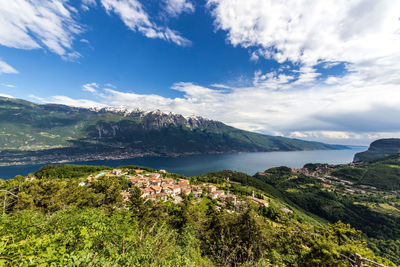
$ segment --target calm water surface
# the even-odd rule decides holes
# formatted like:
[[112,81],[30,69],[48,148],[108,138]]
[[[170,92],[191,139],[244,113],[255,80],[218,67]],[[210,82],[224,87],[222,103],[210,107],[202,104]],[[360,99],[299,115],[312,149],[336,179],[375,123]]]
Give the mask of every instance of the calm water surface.
[[[102,165],[113,167],[124,165],[137,165],[151,167],[157,169],[164,169],[168,171],[183,174],[187,176],[197,175],[209,172],[229,169],[243,172],[252,175],[259,171],[263,171],[271,167],[286,166],[296,168],[301,168],[307,163],[319,163],[340,164],[352,162],[355,153],[367,150],[367,147],[352,147],[352,149],[346,150],[329,150],[307,151],[275,152],[244,153],[236,154],[204,155],[197,155],[174,158],[166,157],[148,157],[118,160],[88,161],[90,162],[72,162],[73,164]],[[44,164],[26,165],[0,167],[0,178],[7,179],[14,177],[16,175],[26,175],[39,169]]]

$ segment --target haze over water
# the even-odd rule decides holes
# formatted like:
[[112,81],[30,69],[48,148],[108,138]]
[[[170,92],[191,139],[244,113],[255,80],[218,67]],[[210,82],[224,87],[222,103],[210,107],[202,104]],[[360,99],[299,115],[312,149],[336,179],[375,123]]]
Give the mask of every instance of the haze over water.
[[[72,162],[73,164],[92,165],[103,165],[112,167],[116,167],[122,165],[136,165],[150,167],[157,169],[164,169],[170,172],[174,172],[188,176],[192,176],[214,171],[227,170],[233,170],[243,172],[252,175],[259,171],[263,171],[269,168],[280,166],[286,166],[294,168],[301,168],[307,163],[318,163],[341,164],[352,162],[355,153],[365,151],[368,147],[352,147],[352,149],[344,150],[326,150],[304,151],[276,152],[243,153],[235,154],[199,155],[180,157],[175,158],[167,157],[148,157],[119,160],[111,160],[80,162]],[[0,167],[0,178],[5,179],[13,178],[16,175],[26,175],[39,169],[43,164],[36,165],[27,165]]]

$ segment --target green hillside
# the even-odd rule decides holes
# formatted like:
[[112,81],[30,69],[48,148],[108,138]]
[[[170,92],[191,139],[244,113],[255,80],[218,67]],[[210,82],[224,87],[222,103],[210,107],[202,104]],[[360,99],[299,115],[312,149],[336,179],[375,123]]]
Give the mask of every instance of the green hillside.
[[348,166],[340,168],[332,173],[335,177],[348,180],[355,183],[357,185],[366,185],[375,187],[379,189],[386,190],[400,190],[400,159],[399,154],[396,154],[373,161],[365,162],[352,166]]
[[[216,172],[188,178],[192,188],[203,187],[201,194],[182,195],[181,199],[170,197],[164,201],[151,199],[143,195],[143,190],[133,184],[136,179],[158,176],[164,181],[184,182],[184,176],[136,166],[122,166],[116,171],[107,167],[91,166],[60,165],[44,167],[28,177],[18,176],[7,181],[0,180],[0,199],[3,204],[0,209],[0,265],[11,266],[205,266],[349,266],[350,260],[357,254],[366,259],[390,266],[396,266],[389,260],[378,256],[368,247],[371,243],[364,238],[361,232],[342,222],[330,223],[306,211],[299,206],[288,204],[289,198],[279,197],[280,189],[272,187],[262,179],[231,171]],[[213,197],[210,188],[214,186],[219,192],[223,191],[229,196],[236,196],[234,201]],[[253,201],[252,194],[259,201],[266,203],[261,205]],[[275,174],[283,175],[282,169]]]
[[392,138],[388,139],[382,139],[372,142],[368,150],[364,152],[357,153],[354,158],[354,162],[369,161],[373,161],[393,154],[400,153],[400,139],[396,138]]
[[363,231],[369,239],[369,245],[377,254],[387,257],[400,264],[400,217],[400,155],[394,155],[372,162],[367,162],[359,164],[339,165],[315,164],[308,164],[302,169],[294,171],[285,167],[270,169],[255,175],[256,178],[265,183],[278,192],[280,198],[299,207],[303,210],[333,223],[339,220]]
[[245,151],[277,151],[331,149],[345,149],[346,147],[259,134],[240,130],[226,125],[220,122],[204,119],[199,117],[185,118],[180,115],[157,112],[129,111],[125,110],[105,109],[94,110],[51,104],[41,105],[22,100],[0,97],[0,164],[46,163],[47,162],[95,160],[109,158],[126,158],[147,155],[165,155],[172,156],[188,154],[236,152]]

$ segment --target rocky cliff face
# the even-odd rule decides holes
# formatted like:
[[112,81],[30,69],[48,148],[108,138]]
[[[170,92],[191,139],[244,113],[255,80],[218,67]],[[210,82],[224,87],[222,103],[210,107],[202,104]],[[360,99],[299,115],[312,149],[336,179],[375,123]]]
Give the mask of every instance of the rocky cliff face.
[[138,109],[134,109],[132,110],[124,108],[111,108],[109,107],[105,108],[92,108],[88,110],[102,114],[112,113],[120,115],[126,118],[135,120],[143,122],[142,128],[149,130],[159,130],[170,126],[185,127],[191,130],[198,128],[203,129],[211,125],[211,124],[215,126],[222,125],[222,123],[204,118],[199,116],[195,116],[185,117],[179,114],[169,113],[165,113],[159,110],[149,112]]

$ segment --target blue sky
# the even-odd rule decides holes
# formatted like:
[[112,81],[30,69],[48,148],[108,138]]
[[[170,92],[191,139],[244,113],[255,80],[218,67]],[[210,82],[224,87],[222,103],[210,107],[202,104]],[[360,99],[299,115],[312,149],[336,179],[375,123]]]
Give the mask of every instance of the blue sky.
[[41,103],[59,103],[77,106],[110,106],[180,113],[186,116],[197,115],[218,120],[239,128],[270,134],[334,143],[367,144],[373,139],[385,137],[399,137],[400,129],[400,3],[390,0],[330,0],[324,1],[302,0],[207,0],[201,1],[179,0],[55,0],[49,1],[29,0],[0,1],[0,95],[25,99]]
[[208,9],[200,7],[206,3],[198,1],[199,7],[189,14],[185,13],[178,18],[163,19],[158,17],[163,15],[163,10],[157,5],[157,1],[150,1],[151,5],[143,1],[143,7],[162,25],[166,24],[191,41],[191,45],[181,46],[169,41],[149,38],[128,28],[118,15],[112,14],[108,15],[100,4],[88,11],[79,13],[79,22],[86,27],[84,32],[78,36],[74,42],[74,51],[79,52],[81,56],[76,59],[62,60],[59,55],[45,50],[24,50],[0,46],[0,52],[4,61],[9,62],[18,70],[19,75],[10,75],[2,79],[5,83],[18,84],[20,89],[10,89],[9,92],[16,97],[26,98],[29,94],[33,93],[38,96],[44,97],[67,92],[70,97],[83,97],[81,88],[83,84],[94,81],[100,84],[110,83],[121,88],[139,93],[154,93],[169,97],[175,97],[183,94],[169,89],[176,81],[195,81],[200,84],[225,83],[238,83],[241,78],[246,79],[251,78],[255,70],[261,67],[268,68],[275,63],[266,61],[260,62],[251,62],[247,50],[227,44],[224,32],[216,32]]

